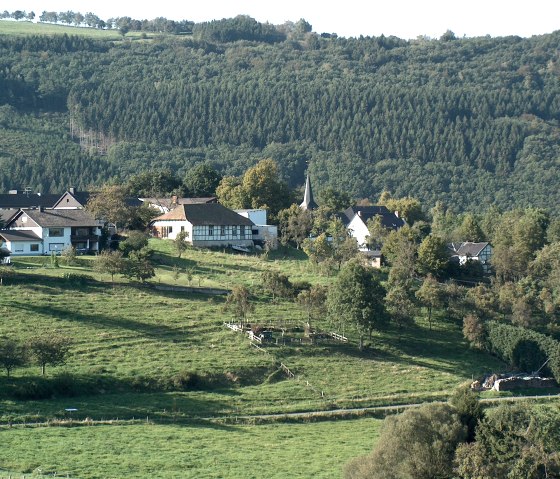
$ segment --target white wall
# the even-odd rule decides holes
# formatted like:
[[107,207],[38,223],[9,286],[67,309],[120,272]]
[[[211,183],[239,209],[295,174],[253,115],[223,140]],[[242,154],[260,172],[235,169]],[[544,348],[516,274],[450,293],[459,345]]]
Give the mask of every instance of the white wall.
[[250,220],[256,225],[267,225],[267,209],[245,209],[243,210],[233,210],[238,214]]
[[351,236],[357,240],[358,245],[359,249],[367,249],[367,238],[369,235],[369,231],[363,221],[359,216],[360,215],[355,215],[347,227],[349,231]]
[[[5,246],[12,252],[12,256],[32,256],[39,255],[43,254],[43,249],[42,244],[38,241],[33,242],[25,241],[6,241]],[[31,251],[31,245],[38,245],[38,251]]]

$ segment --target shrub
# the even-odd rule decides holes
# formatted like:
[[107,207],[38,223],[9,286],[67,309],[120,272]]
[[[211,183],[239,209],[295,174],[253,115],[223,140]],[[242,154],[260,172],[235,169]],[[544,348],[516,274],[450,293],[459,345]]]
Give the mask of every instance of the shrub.
[[[550,360],[547,366],[556,380],[560,382],[560,342],[546,335],[524,328],[500,323],[496,321],[489,321],[486,324],[488,342],[491,352],[510,364],[519,367],[522,365],[534,369],[538,369],[545,361],[545,357]],[[533,362],[538,359],[539,361],[543,359],[542,363],[537,366]]]
[[185,391],[202,388],[203,384],[203,379],[198,373],[185,370],[179,372],[173,376],[171,382],[175,390]]

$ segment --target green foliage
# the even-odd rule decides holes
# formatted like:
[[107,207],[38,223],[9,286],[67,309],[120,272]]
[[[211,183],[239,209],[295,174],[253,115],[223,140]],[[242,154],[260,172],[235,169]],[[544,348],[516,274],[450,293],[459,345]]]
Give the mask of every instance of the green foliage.
[[291,298],[294,294],[294,289],[287,275],[282,274],[275,271],[265,271],[262,275],[262,284],[264,290],[272,295],[272,301],[274,302],[278,297],[283,298]]
[[217,187],[222,179],[222,177],[209,163],[200,163],[190,170],[188,172],[184,180],[184,185],[189,195],[193,197],[208,197],[215,196]]
[[155,270],[151,260],[151,257],[153,252],[149,247],[145,246],[140,249],[130,251],[127,258],[124,273],[125,276],[131,279],[135,279],[143,283],[147,280],[155,276]]
[[384,302],[385,291],[376,272],[372,269],[364,266],[357,260],[351,260],[342,267],[334,283],[329,290],[327,301],[328,315],[335,324],[352,324],[357,328],[360,334],[360,350],[363,345],[363,336],[367,333],[371,336],[373,330],[382,328],[388,320]]
[[[546,367],[551,371],[556,381],[560,380],[560,343],[549,336],[524,328],[501,323],[494,321],[490,321],[486,323],[488,343],[492,352],[513,366],[526,367],[535,370],[544,364],[545,358],[550,360]],[[542,364],[537,363],[543,359]]]
[[523,404],[516,405],[501,405],[484,417],[476,429],[476,442],[459,446],[456,455],[456,471],[460,478],[469,479],[474,477],[486,479],[500,477],[515,479],[534,479],[557,476],[560,472],[560,457],[557,452],[560,441],[560,416],[557,410],[533,407]]
[[129,177],[125,186],[127,194],[133,197],[155,197],[170,196],[175,193],[182,194],[180,181],[170,169],[162,169],[164,170],[145,171],[135,174]]
[[19,343],[10,339],[5,339],[0,341],[0,364],[6,371],[8,378],[13,370],[13,369],[24,366],[26,363],[27,358],[25,348]]
[[308,237],[311,232],[313,224],[313,216],[308,210],[304,210],[296,204],[292,204],[289,208],[282,209],[278,214],[280,242],[284,245],[291,243],[295,245],[299,249],[302,245],[304,241]]
[[224,307],[226,311],[231,311],[236,319],[242,324],[246,322],[248,314],[254,311],[255,308],[250,299],[250,292],[245,286],[237,285],[232,288],[232,292],[228,294]]
[[452,463],[456,446],[466,438],[466,428],[462,425],[456,412],[449,405],[433,404],[407,410],[401,414],[387,417],[384,422],[382,431],[376,446],[370,455],[355,459],[345,467],[344,478],[349,479],[446,479],[452,476]]
[[123,254],[126,258],[133,252],[135,252],[147,247],[148,245],[148,235],[141,231],[133,230],[128,232],[125,240],[120,242],[119,249]]
[[418,269],[423,275],[431,274],[437,277],[443,276],[448,264],[450,255],[445,241],[440,237],[433,235],[428,235],[421,243],[418,248]]
[[46,365],[57,366],[65,363],[70,347],[70,343],[69,339],[61,335],[55,333],[51,333],[43,336],[37,336],[29,340],[28,347],[32,356],[41,368],[41,373],[44,377]]
[[[308,32],[307,21],[280,28],[242,16],[198,25],[194,37],[164,37],[166,33],[191,32],[194,24],[160,19],[136,22],[126,16],[111,22],[111,27],[145,32],[162,32],[160,38],[143,41],[114,41],[115,34],[99,29],[74,29],[78,35],[3,35],[0,46],[4,69],[0,77],[0,104],[14,108],[16,114],[0,120],[0,137],[7,165],[0,174],[1,189],[23,184],[45,192],[65,189],[69,183],[81,188],[117,177],[124,179],[145,170],[168,168],[182,177],[194,166],[207,161],[226,175],[238,175],[262,158],[272,158],[279,163],[281,176],[292,187],[301,185],[307,161],[319,192],[330,186],[355,198],[374,197],[389,188],[397,198],[415,197],[428,208],[439,200],[458,208],[479,212],[481,205],[549,207],[555,203],[559,178],[556,164],[560,151],[555,123],[559,119],[556,47],[559,33],[523,39],[516,37],[407,41],[392,37],[341,38],[331,35],[323,38]],[[100,25],[94,15],[82,15],[85,25]],[[66,132],[71,118],[73,136],[81,141],[83,148]],[[141,81],[129,82],[130,76],[142,71]],[[84,34],[100,36],[103,40],[84,38]],[[46,30],[47,25],[36,25],[36,31]],[[46,12],[51,20],[59,14]],[[60,158],[65,158],[62,176]]]
[[449,403],[454,407],[462,424],[467,427],[467,442],[472,442],[475,438],[475,433],[477,425],[484,417],[484,412],[478,398],[477,393],[472,390],[469,385],[464,385],[464,386],[457,388],[449,399]]
[[95,259],[93,267],[95,271],[102,273],[111,274],[111,282],[114,283],[114,276],[117,274],[122,274],[125,272],[126,264],[121,251],[103,250]]
[[189,234],[187,231],[182,231],[177,234],[175,239],[174,242],[174,248],[178,257],[181,258],[182,254],[186,252],[189,246],[189,244],[187,241]]

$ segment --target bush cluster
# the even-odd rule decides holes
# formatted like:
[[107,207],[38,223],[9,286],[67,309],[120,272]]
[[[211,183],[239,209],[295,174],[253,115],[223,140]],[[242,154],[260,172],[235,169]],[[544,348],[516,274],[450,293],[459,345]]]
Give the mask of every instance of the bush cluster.
[[513,366],[522,369],[535,371],[543,365],[546,360],[550,359],[544,371],[550,372],[556,380],[560,383],[560,342],[546,335],[524,328],[493,321],[486,323],[488,347],[490,351]]

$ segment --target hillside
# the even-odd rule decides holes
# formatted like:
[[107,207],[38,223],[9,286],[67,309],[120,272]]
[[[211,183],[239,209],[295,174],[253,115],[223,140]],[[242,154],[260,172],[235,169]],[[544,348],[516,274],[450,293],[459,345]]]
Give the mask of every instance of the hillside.
[[[0,328],[3,337],[24,343],[37,335],[62,335],[72,342],[65,366],[48,366],[45,378],[36,363],[14,370],[10,378],[0,374],[0,432],[2,439],[0,468],[28,473],[41,469],[45,474],[62,473],[81,478],[122,477],[219,477],[246,477],[247,461],[262,461],[265,447],[270,471],[256,472],[254,477],[339,477],[342,464],[355,455],[367,452],[376,436],[381,420],[369,418],[321,423],[291,424],[284,419],[263,425],[251,425],[251,420],[238,421],[238,416],[423,402],[447,398],[457,385],[484,372],[502,368],[504,364],[489,355],[469,349],[462,337],[459,325],[440,315],[430,330],[424,317],[402,329],[392,326],[374,335],[369,350],[357,350],[357,333],[350,324],[345,331],[351,342],[324,341],[314,344],[299,341],[306,312],[291,299],[272,299],[260,286],[264,270],[287,273],[292,280],[329,284],[333,279],[315,274],[305,256],[287,248],[268,258],[191,249],[181,258],[174,257],[169,241],[150,240],[155,252],[156,275],[150,285],[229,287],[241,284],[251,288],[255,311],[248,316],[251,323],[282,326],[295,341],[263,346],[268,352],[252,348],[246,335],[226,328],[222,322],[236,319],[223,309],[225,297],[157,290],[117,277],[113,286],[109,275],[92,271],[94,257],[78,257],[79,264],[52,268],[49,257],[13,258],[14,267],[4,275],[0,293]],[[22,422],[76,420],[75,426],[87,426],[104,421],[95,427],[53,427],[21,428]],[[291,379],[278,367],[281,361],[297,376]],[[314,327],[326,330],[334,326],[321,318]],[[30,441],[41,446],[33,455],[25,445]]]
[[[5,146],[0,153],[0,189],[28,186],[41,191],[64,190],[69,184],[82,187],[114,177],[123,178],[144,169],[168,167],[182,175],[193,165],[206,159],[226,174],[239,174],[265,156],[276,159],[291,187],[301,185],[308,163],[319,190],[328,185],[347,191],[356,198],[375,197],[385,188],[399,196],[414,195],[429,206],[440,200],[458,209],[476,210],[492,203],[504,208],[527,205],[548,207],[559,202],[560,129],[558,32],[534,37],[476,38],[404,41],[394,37],[360,38],[326,38],[309,32],[275,38],[256,37],[259,41],[194,28],[192,36],[106,37],[23,35],[0,35],[0,138]],[[219,28],[245,28],[225,23]]]

